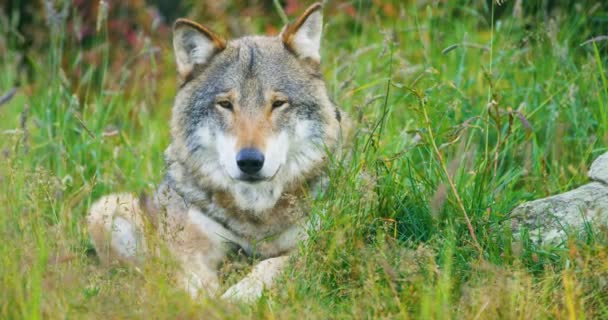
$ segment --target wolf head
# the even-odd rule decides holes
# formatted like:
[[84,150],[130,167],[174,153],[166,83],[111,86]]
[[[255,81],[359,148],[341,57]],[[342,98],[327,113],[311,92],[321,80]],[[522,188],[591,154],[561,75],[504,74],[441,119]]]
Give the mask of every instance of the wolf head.
[[197,180],[197,186],[230,192],[237,206],[243,210],[262,211],[272,208],[286,189],[302,183],[317,175],[324,164],[327,151],[333,150],[340,134],[340,110],[330,102],[320,69],[320,50],[322,27],[321,4],[315,4],[307,9],[295,22],[284,27],[278,36],[252,36],[226,41],[209,29],[189,20],[179,19],[174,26],[174,48],[179,76],[182,82],[173,107],[172,130],[173,142],[166,155],[187,169],[181,174]]

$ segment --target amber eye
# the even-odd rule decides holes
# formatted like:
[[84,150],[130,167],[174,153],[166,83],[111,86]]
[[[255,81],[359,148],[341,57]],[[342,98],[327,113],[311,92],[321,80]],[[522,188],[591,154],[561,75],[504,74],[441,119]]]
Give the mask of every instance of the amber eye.
[[231,102],[226,100],[222,100],[224,101],[219,101],[218,104],[221,107],[228,110],[233,110],[233,106]]
[[277,100],[272,103],[272,108],[275,109],[280,107],[286,104],[287,102],[283,100]]

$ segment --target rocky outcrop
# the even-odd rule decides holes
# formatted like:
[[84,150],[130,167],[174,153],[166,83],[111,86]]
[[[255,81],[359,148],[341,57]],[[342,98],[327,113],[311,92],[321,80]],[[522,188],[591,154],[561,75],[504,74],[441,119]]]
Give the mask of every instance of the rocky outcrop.
[[591,166],[589,173],[589,177],[591,180],[600,182],[608,185],[608,151],[595,160]]
[[589,172],[589,176],[592,182],[570,191],[560,194],[522,204],[513,210],[511,214],[514,231],[517,234],[525,228],[529,231],[533,240],[537,239],[539,242],[556,244],[566,239],[569,231],[584,228],[586,224],[595,225],[603,224],[608,226],[608,151],[594,161]]

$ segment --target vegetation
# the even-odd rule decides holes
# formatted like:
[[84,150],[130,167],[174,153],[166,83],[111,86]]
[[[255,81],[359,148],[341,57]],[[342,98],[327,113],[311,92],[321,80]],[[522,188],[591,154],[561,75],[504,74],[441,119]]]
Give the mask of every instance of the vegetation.
[[[173,263],[161,258],[140,269],[99,265],[87,234],[84,218],[90,203],[104,194],[120,191],[151,192],[163,175],[162,152],[169,142],[168,120],[177,83],[167,24],[141,27],[125,45],[103,3],[80,21],[71,1],[46,1],[41,40],[25,49],[17,10],[0,17],[0,97],[6,93],[0,105],[0,158],[0,319],[31,318],[298,318],[541,319],[608,318],[608,229],[596,226],[571,231],[568,240],[556,245],[542,245],[525,233],[512,234],[509,212],[521,202],[568,190],[585,182],[589,162],[608,149],[608,41],[608,14],[605,3],[590,1],[551,7],[521,6],[521,1],[476,2],[460,1],[356,1],[328,5],[323,46],[323,69],[333,97],[359,124],[349,162],[334,161],[329,172],[332,178],[330,189],[314,202],[312,214],[319,217],[322,225],[298,251],[280,284],[252,306],[229,304],[212,298],[194,302],[167,277]],[[225,32],[273,32],[281,27],[280,15],[272,4],[248,11],[253,17],[238,22],[245,28],[231,28],[231,18],[206,23]],[[224,266],[226,288],[250,267],[250,263],[235,263]],[[73,37],[86,28],[86,37]]]

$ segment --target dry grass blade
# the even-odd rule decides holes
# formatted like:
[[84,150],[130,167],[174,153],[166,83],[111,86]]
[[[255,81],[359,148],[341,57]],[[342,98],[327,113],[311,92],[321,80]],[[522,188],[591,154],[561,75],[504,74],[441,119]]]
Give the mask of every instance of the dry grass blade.
[[1,106],[9,102],[17,92],[17,88],[13,87],[6,93],[2,96],[0,98],[0,106]]
[[453,179],[447,167],[443,154],[436,144],[435,139],[434,132],[432,127],[430,118],[428,114],[426,102],[422,92],[414,89],[409,90],[416,95],[420,103],[421,109],[426,125],[426,129],[429,135],[429,140],[434,152],[437,157],[442,170],[447,180],[451,190],[456,200],[465,220],[469,233],[473,241],[473,244],[481,258],[483,251],[477,239],[475,232],[468,214],[464,206],[464,204],[457,189]]
[[580,46],[584,46],[584,45],[597,42],[604,41],[608,40],[608,35],[601,35],[592,38],[581,43]]

